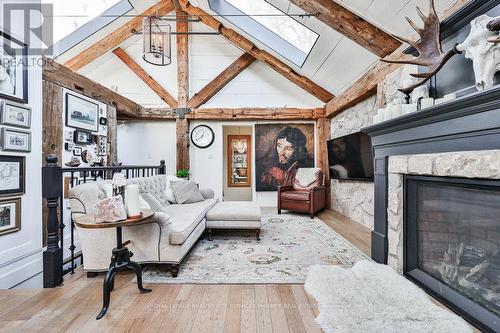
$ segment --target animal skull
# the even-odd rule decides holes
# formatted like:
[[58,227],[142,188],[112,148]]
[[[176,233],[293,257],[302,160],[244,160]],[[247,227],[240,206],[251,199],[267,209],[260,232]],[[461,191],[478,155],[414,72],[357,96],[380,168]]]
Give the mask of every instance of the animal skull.
[[471,32],[464,42],[456,46],[456,50],[460,52],[465,52],[465,57],[472,60],[475,77],[475,85],[478,90],[483,90],[493,87],[494,83],[494,76],[496,72],[500,70],[500,45],[497,41],[500,37],[498,31],[490,31],[488,27],[488,23],[500,19],[490,17],[486,15],[482,15],[471,21]]

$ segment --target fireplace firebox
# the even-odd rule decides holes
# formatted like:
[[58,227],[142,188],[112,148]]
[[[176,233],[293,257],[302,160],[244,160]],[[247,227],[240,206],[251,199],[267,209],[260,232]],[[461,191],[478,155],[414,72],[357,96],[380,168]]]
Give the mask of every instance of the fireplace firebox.
[[500,181],[426,176],[407,176],[405,178],[404,270],[404,274],[422,286],[442,301],[483,329],[496,332],[500,331]]

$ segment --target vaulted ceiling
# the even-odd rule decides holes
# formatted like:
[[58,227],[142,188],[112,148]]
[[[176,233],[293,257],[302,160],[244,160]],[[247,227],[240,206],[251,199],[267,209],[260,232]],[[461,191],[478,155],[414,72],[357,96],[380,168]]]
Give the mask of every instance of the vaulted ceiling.
[[[327,90],[334,95],[341,93],[367,71],[378,60],[377,51],[353,38],[336,31],[320,17],[293,17],[320,35],[310,54],[301,68],[297,66],[231,23],[223,17],[216,17],[225,26],[233,29],[261,49],[268,52],[299,74]],[[314,107],[325,105],[322,101],[296,86],[261,62],[255,61],[226,87],[211,99],[207,106],[218,107],[254,106],[257,97],[262,94],[266,95],[266,101],[273,107],[283,105],[283,96],[287,97],[287,106]],[[216,76],[243,54],[243,51],[220,36],[194,36],[189,37],[190,85],[190,96],[194,95]],[[165,102],[141,80],[131,74],[131,70],[110,49],[89,64],[81,68],[79,72],[106,86],[116,88],[118,92],[147,107],[164,106]],[[382,31],[408,37],[412,36],[413,32],[403,17],[408,16],[418,22],[415,5],[427,10],[428,0],[373,0],[369,1],[349,0],[335,1]],[[176,66],[156,67],[145,63],[141,58],[141,49],[142,45],[140,36],[130,36],[118,45],[172,96],[177,96]],[[121,26],[132,19],[129,15],[116,20],[56,59],[58,62],[65,63]],[[287,14],[303,14],[307,8],[295,5],[305,1],[293,0],[266,0]],[[145,1],[129,0],[135,8],[131,14],[140,14],[158,1],[150,0]],[[211,10],[207,0],[190,0],[191,4],[210,14],[217,14]],[[440,14],[456,0],[436,0],[436,8]],[[212,31],[209,27],[200,22],[189,23],[190,31]],[[175,64],[175,41],[172,50],[172,63]],[[245,86],[244,90],[230,87],[240,84]],[[327,3],[333,0],[315,0],[310,2]],[[237,100],[237,104],[233,105],[231,99]],[[171,26],[175,31],[175,23]]]

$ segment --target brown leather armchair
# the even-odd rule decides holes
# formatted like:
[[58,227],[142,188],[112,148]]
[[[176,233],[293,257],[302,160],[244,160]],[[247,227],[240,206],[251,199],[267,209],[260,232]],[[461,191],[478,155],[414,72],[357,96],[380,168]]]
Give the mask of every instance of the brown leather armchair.
[[[298,212],[309,213],[311,218],[314,218],[316,212],[325,208],[325,201],[326,195],[324,183],[326,181],[322,171],[317,168],[308,168],[311,170],[299,169],[293,180],[291,185],[278,186],[278,214],[281,214],[281,209]],[[300,179],[303,174],[308,172],[315,172],[315,176],[314,181],[304,186],[304,181]]]

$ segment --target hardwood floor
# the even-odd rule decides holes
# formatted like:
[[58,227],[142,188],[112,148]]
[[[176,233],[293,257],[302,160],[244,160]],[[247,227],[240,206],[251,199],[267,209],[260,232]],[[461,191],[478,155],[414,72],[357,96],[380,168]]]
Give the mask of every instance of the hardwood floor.
[[[133,276],[129,273],[121,273],[117,275],[110,308],[106,316],[98,321],[94,319],[101,309],[102,286],[103,275],[88,279],[82,269],[78,269],[73,276],[67,275],[63,286],[55,289],[21,290],[0,290],[0,332],[172,332],[322,332],[313,321],[318,313],[315,301],[305,292],[302,284],[258,285],[196,285],[188,284],[178,285],[156,284],[147,286],[153,289],[152,293],[140,295],[135,284],[130,282]],[[352,222],[332,211],[324,211],[319,217],[342,236],[368,254],[370,246],[370,233],[368,229]]]

